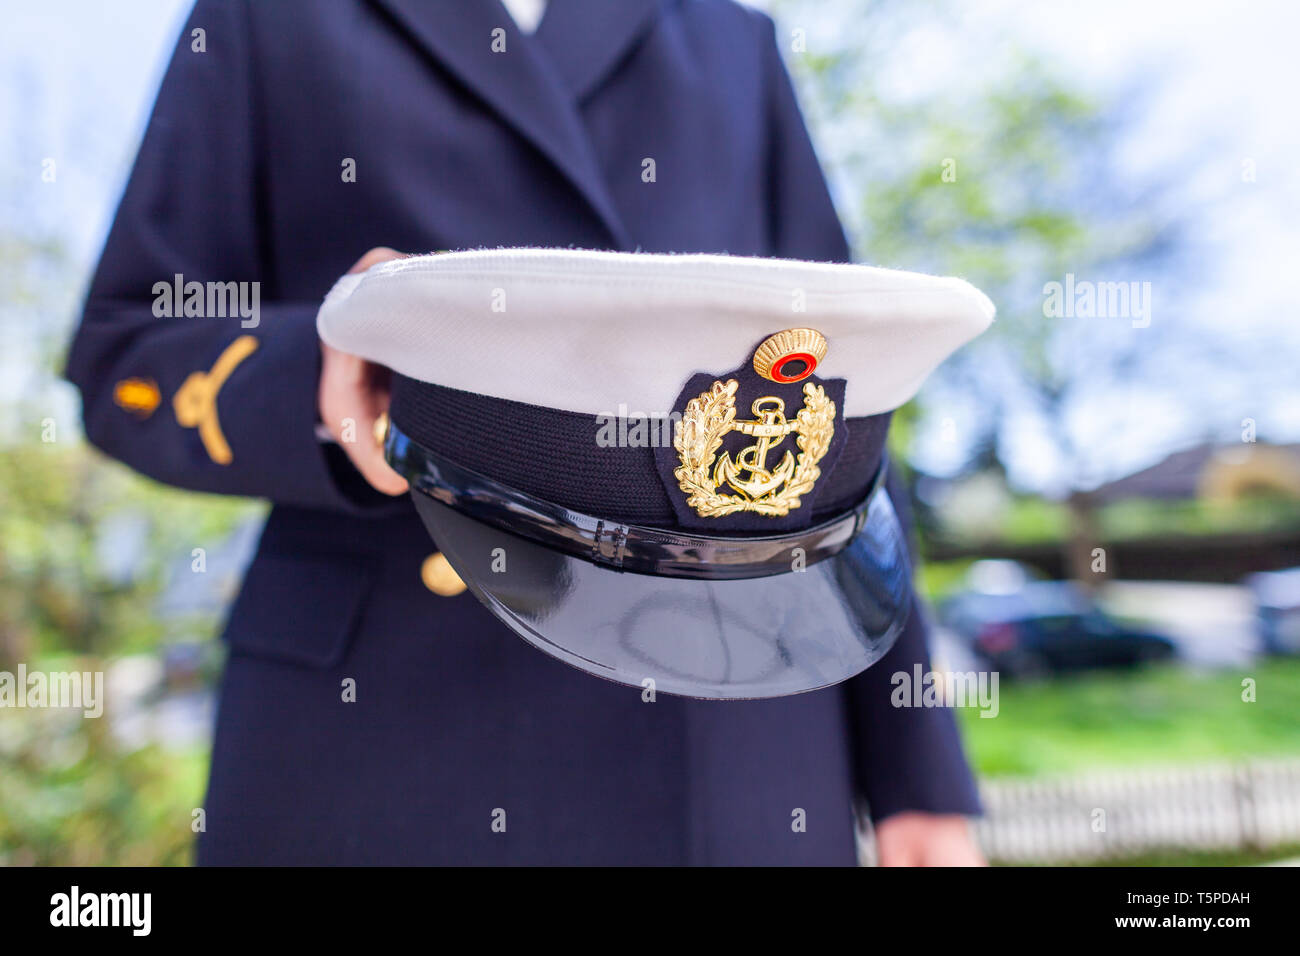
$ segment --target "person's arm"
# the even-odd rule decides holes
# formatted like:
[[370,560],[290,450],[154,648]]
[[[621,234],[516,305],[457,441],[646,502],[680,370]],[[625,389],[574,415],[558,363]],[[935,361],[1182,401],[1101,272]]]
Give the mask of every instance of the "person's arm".
[[857,768],[871,816],[877,821],[905,811],[970,815],[979,814],[980,807],[974,782],[965,758],[950,707],[897,707],[891,702],[896,690],[891,678],[900,672],[912,676],[918,663],[924,675],[931,667],[926,641],[926,621],[918,600],[914,598],[911,615],[902,634],[884,658],[846,684],[851,718],[857,733]]
[[[929,671],[925,621],[915,600],[911,618],[895,646],[882,660],[845,684],[848,714],[855,743],[854,763],[859,786],[876,826],[881,863],[974,863],[980,860],[963,817],[980,812],[975,786],[962,750],[952,713],[948,708],[906,709],[891,706],[891,676],[900,670],[911,674],[916,664]],[[770,89],[769,200],[775,256],[826,261],[849,261],[850,252],[778,48],[774,25],[763,14],[754,14],[767,22],[769,62],[766,79]]]
[[[92,284],[67,362],[66,375],[81,391],[86,434],[94,446],[159,481],[195,490],[262,497],[299,506],[354,510],[384,503],[347,462],[348,448],[323,444],[317,436],[321,351],[314,322],[320,301],[276,302],[260,208],[256,102],[245,4],[199,0],[177,44]],[[206,293],[209,283],[222,283],[221,298],[242,290],[250,316],[227,306],[225,318],[214,314]],[[175,297],[177,277],[204,285],[202,315],[185,315],[189,289]],[[368,421],[357,421],[355,441],[373,447]],[[191,30],[203,29],[206,50],[192,50]],[[326,422],[337,435],[340,423]]]

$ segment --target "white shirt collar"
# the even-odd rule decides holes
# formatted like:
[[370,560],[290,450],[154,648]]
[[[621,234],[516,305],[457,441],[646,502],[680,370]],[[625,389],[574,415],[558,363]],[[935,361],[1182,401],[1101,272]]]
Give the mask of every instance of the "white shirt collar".
[[502,0],[502,2],[520,30],[524,33],[529,34],[535,32],[544,14],[547,0]]

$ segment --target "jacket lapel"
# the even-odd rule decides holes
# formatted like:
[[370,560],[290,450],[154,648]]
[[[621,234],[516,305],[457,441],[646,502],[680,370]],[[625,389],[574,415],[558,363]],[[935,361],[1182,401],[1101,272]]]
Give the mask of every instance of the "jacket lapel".
[[548,7],[534,38],[545,48],[573,99],[579,103],[599,86],[657,20],[661,11],[662,0],[548,0]]
[[[629,246],[627,234],[603,181],[597,161],[571,95],[554,66],[541,56],[534,37],[522,35],[498,0],[447,3],[424,0],[372,0],[387,10],[405,31],[532,144],[563,173],[609,230],[617,248]],[[493,30],[505,30],[506,52],[493,52]]]

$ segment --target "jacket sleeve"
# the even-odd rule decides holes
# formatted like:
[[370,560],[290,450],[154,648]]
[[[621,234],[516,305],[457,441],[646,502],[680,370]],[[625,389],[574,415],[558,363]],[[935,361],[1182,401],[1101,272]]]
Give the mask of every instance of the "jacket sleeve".
[[86,300],[80,325],[71,345],[65,374],[81,391],[86,434],[96,447],[154,479],[195,490],[262,497],[294,505],[354,510],[372,500],[338,448],[321,445],[315,435],[320,354],[314,320],[319,302],[275,301],[273,267],[259,221],[259,169],[254,87],[244,3],[199,0],[178,42]]
[[893,675],[902,673],[911,678],[918,664],[923,674],[931,669],[926,643],[926,624],[920,602],[914,598],[910,619],[894,647],[875,665],[846,683],[847,705],[855,741],[855,769],[871,818],[876,821],[902,811],[973,815],[980,813],[978,794],[961,743],[950,707],[896,707],[893,702]]
[[[925,618],[914,595],[910,618],[898,641],[882,660],[844,685],[847,712],[854,743],[854,769],[872,819],[878,820],[903,810],[969,814],[979,813],[979,801],[950,708],[900,708],[892,705],[893,675],[901,671],[910,675],[918,663],[924,673],[930,669]],[[825,261],[849,261],[850,252],[799,108],[791,82],[781,59],[772,24],[768,21],[770,56],[768,79],[771,92],[770,201],[775,255]],[[906,533],[909,529],[906,509],[895,484],[890,489]]]

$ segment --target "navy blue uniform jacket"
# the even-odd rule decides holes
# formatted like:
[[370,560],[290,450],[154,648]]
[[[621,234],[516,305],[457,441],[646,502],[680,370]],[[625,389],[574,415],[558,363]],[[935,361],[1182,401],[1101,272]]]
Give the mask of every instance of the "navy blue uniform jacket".
[[[642,701],[642,693],[581,674],[523,644],[467,594],[442,598],[423,587],[419,567],[434,548],[407,499],[382,499],[315,435],[319,348],[314,319],[324,292],[371,246],[414,252],[488,246],[556,246],[848,260],[848,249],[794,97],[771,20],[725,0],[553,0],[536,35],[522,35],[497,1],[366,0],[302,3],[199,0],[171,61],[70,351],[68,375],[82,390],[87,436],[107,454],[162,482],[205,491],[267,498],[275,505],[224,633],[231,649],[222,685],[200,863],[854,863],[854,806],[863,799],[876,819],[903,810],[975,812],[974,790],[949,711],[892,708],[890,675],[927,659],[919,613],[884,661],[838,688],[761,702]],[[240,318],[155,316],[153,286],[180,275],[187,281],[260,282],[260,323],[244,329]],[[229,454],[222,462],[174,398],[192,372],[207,373],[241,335],[257,339],[217,376],[216,417]],[[142,395],[139,383],[156,383],[161,400],[151,414]],[[345,679],[355,680],[356,702],[343,701]]]

